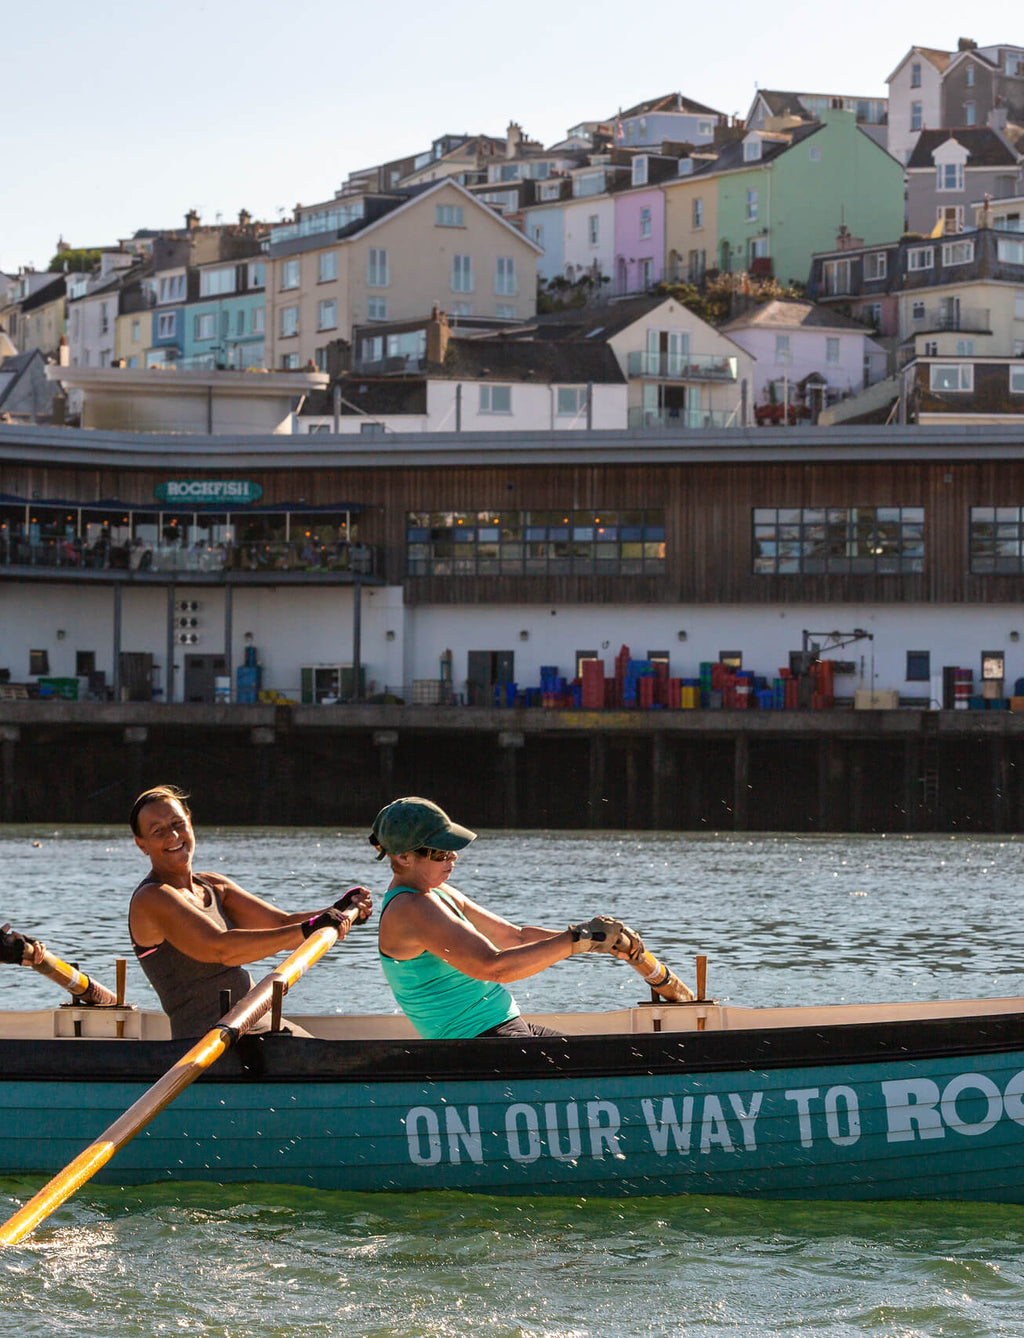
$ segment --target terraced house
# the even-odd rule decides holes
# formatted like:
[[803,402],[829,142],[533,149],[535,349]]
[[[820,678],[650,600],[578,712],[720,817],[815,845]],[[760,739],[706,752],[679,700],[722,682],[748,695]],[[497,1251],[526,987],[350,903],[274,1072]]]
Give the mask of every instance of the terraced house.
[[339,339],[350,340],[353,325],[424,317],[436,306],[453,316],[481,316],[517,321],[535,314],[537,258],[541,248],[454,181],[445,180],[423,187],[384,194],[340,197],[300,211],[292,222],[272,229],[268,245],[266,312],[267,366],[282,369],[326,365],[327,347]]

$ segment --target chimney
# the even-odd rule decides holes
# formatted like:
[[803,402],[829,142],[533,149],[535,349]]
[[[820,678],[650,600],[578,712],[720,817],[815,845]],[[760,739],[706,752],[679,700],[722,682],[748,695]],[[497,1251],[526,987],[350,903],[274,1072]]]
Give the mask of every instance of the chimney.
[[977,50],[978,44],[974,39],[966,37],[962,37],[958,39],[958,51],[962,52],[967,51]]
[[1008,122],[1008,112],[1006,106],[995,106],[989,110],[987,119],[989,127],[998,133],[1004,134],[1007,128]]
[[521,128],[516,122],[510,122],[506,134],[506,151],[505,155],[507,159],[515,157],[517,151],[522,142],[523,137]]
[[199,226],[199,215],[195,209],[190,209],[185,216],[185,221],[186,227],[189,232],[193,232],[197,230]]
[[864,240],[851,234],[845,224],[841,224],[836,239],[836,250],[843,251],[857,249],[864,245]]
[[446,314],[435,304],[432,309],[426,332],[426,345],[425,356],[427,362],[440,365],[444,363],[451,332]]
[[244,208],[239,211],[238,218],[239,226],[244,228],[249,226],[251,222],[251,214]]
[[58,348],[58,365],[62,367],[68,367],[70,363],[69,347],[66,337],[62,334]]

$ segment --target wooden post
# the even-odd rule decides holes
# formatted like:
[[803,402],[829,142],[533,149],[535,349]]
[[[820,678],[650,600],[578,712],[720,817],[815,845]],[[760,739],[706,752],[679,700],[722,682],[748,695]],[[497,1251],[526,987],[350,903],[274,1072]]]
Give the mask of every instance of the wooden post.
[[257,764],[256,768],[258,801],[258,821],[262,824],[268,823],[274,815],[274,787],[272,781],[271,766],[276,738],[275,729],[266,727],[256,727],[251,730],[251,740],[257,751]]
[[607,739],[605,734],[596,730],[590,737],[589,748],[588,825],[592,829],[599,829],[606,825],[607,802],[606,787]]
[[675,800],[678,790],[678,779],[675,750],[663,731],[659,730],[652,737],[652,759],[651,763],[652,779],[652,828],[656,830],[671,830],[677,827],[677,814]]
[[0,726],[0,753],[2,753],[2,802],[0,809],[4,823],[16,821],[15,785],[16,781],[16,745],[20,738],[20,727],[11,725]]
[[397,730],[376,730],[373,734],[373,742],[379,751],[381,793],[385,795],[391,795],[395,793],[395,751],[399,736]]
[[734,831],[746,831],[748,827],[749,761],[749,739],[746,733],[739,733],[736,737],[734,747],[734,788],[733,799]]
[[992,831],[998,834],[1007,830],[1007,817],[1010,810],[1009,797],[1009,769],[1005,736],[996,736],[991,739],[992,804]]
[[628,738],[625,742],[626,809],[626,826],[631,830],[636,830],[641,826],[638,793],[638,772],[637,768],[636,741]]
[[903,802],[905,816],[904,827],[907,832],[913,832],[919,829],[919,818],[921,775],[920,745],[918,738],[908,738],[905,744]]
[[503,827],[514,830],[519,824],[518,785],[518,751],[524,747],[525,737],[520,731],[503,731],[497,736],[502,758],[503,794]]

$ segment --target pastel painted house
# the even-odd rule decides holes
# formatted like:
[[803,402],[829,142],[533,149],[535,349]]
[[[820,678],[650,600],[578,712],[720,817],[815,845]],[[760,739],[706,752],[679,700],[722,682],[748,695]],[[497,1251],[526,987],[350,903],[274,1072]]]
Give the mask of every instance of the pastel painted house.
[[772,300],[724,324],[720,331],[749,353],[753,361],[753,388],[756,417],[763,421],[773,421],[769,410],[779,405],[780,419],[785,405],[794,406],[798,417],[816,422],[822,409],[851,396],[885,376],[886,351],[873,340],[865,326],[835,311],[808,302]]
[[618,295],[646,292],[664,278],[665,242],[665,196],[658,182],[676,177],[679,161],[646,154],[637,154],[632,159],[632,186],[615,195],[615,244],[613,292]]

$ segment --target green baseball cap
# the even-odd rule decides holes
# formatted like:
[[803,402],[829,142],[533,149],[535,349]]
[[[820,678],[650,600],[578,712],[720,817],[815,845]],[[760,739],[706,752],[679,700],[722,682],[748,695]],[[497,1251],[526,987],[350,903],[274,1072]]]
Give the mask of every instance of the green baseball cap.
[[377,814],[369,840],[379,849],[378,858],[415,850],[424,847],[448,850],[461,850],[476,838],[476,833],[451,821],[447,814],[435,802],[417,797],[404,797],[389,803]]

